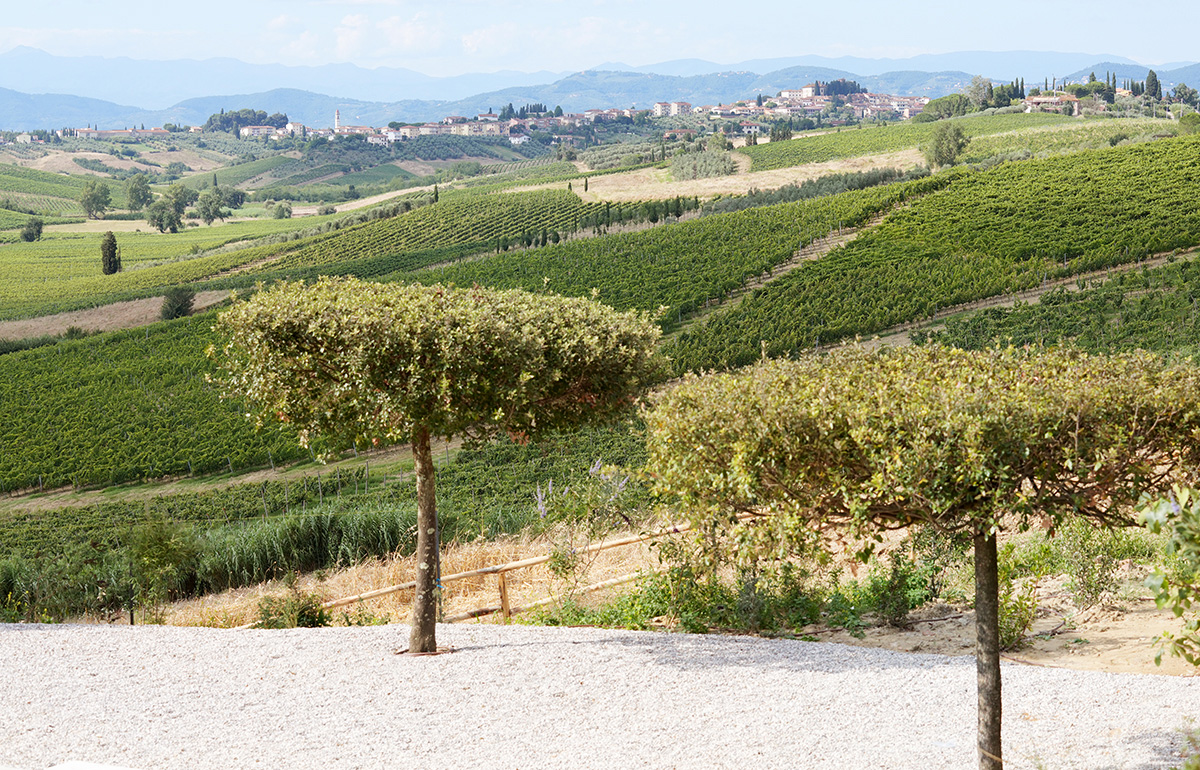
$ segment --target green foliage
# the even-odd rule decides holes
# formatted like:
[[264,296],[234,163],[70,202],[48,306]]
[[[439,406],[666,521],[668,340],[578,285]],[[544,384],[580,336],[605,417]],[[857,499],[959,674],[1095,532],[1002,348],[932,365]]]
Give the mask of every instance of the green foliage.
[[223,220],[231,215],[230,211],[222,208],[224,204],[224,198],[219,190],[215,188],[209,188],[200,194],[197,200],[197,212],[199,216],[210,227],[214,220],[219,219]]
[[1172,656],[1181,657],[1194,666],[1200,666],[1200,619],[1193,608],[1200,599],[1200,495],[1193,488],[1176,486],[1168,495],[1158,499],[1147,497],[1143,502],[1140,516],[1142,522],[1150,532],[1168,534],[1167,554],[1178,557],[1186,566],[1180,575],[1171,578],[1160,568],[1145,581],[1153,593],[1158,606],[1170,608],[1175,616],[1184,619],[1183,631],[1177,635],[1165,631],[1159,640],[1159,649],[1156,662],[1161,663],[1162,652],[1169,651]]
[[104,275],[111,275],[121,271],[121,265],[120,250],[117,244],[115,236],[111,230],[105,233],[100,245],[101,259],[101,270]]
[[106,183],[94,180],[88,180],[83,186],[80,196],[80,204],[88,218],[97,218],[103,215],[111,205],[111,191]]
[[182,215],[176,212],[170,201],[164,197],[160,197],[148,206],[146,210],[146,220],[149,225],[156,228],[161,233],[177,233],[182,225]]
[[[878,525],[930,521],[949,531],[999,526],[1001,512],[1026,521],[1035,514],[1061,518],[1072,511],[1108,523],[1125,522],[1118,505],[1135,502],[1148,484],[1160,484],[1171,466],[1192,467],[1186,457],[1200,453],[1190,437],[1200,394],[1191,392],[1200,372],[1188,364],[1168,365],[1153,356],[1090,357],[1075,351],[993,350],[976,353],[927,347],[875,356],[852,348],[793,361],[765,362],[737,374],[690,377],[659,398],[648,414],[648,474],[659,493],[675,497],[703,532],[720,532],[705,544],[736,555],[746,549],[782,554],[809,546],[815,524],[837,521],[866,536]],[[729,524],[722,517],[729,511],[771,511],[762,523]],[[1144,457],[1171,457],[1160,466]]]
[[189,287],[180,286],[171,288],[164,297],[160,313],[161,320],[168,321],[187,316],[191,314],[196,292]]
[[1062,561],[1070,578],[1069,585],[1075,603],[1083,609],[1098,604],[1106,593],[1110,593],[1115,589],[1114,578],[1118,562],[1125,556],[1121,547],[1123,539],[1121,533],[1098,528],[1083,520],[1073,520],[1064,525],[1059,532],[1056,545],[1062,556]]
[[[752,157],[752,172],[830,161],[835,159],[894,152],[918,147],[929,140],[939,123],[910,123],[865,128],[813,136],[803,136],[789,141],[777,142],[740,149],[742,153]],[[1054,124],[1068,120],[1061,116],[1038,114],[972,116],[954,119],[953,124],[959,126],[968,138]]]
[[44,225],[44,219],[35,216],[29,218],[22,227],[20,234],[22,241],[31,242],[40,240],[42,236]]
[[1179,120],[1179,125],[1182,131],[1187,134],[1192,134],[1200,131],[1200,113],[1192,112],[1182,116]]
[[194,562],[198,556],[199,546],[195,533],[189,528],[163,518],[151,518],[134,531],[129,548],[132,580],[137,587],[139,602],[144,605],[156,605],[183,594],[185,584],[184,575],[195,570]]
[[658,376],[659,364],[651,351],[658,331],[644,315],[620,314],[584,300],[475,289],[371,284],[349,279],[325,279],[311,286],[284,283],[234,306],[218,318],[218,328],[228,337],[217,358],[224,371],[227,391],[246,395],[260,406],[259,425],[281,413],[298,428],[302,442],[318,433],[348,440],[406,440],[418,425],[438,436],[450,436],[494,424],[519,434],[557,425],[578,424],[627,407],[629,399]]
[[930,166],[941,167],[952,165],[966,148],[970,141],[959,125],[951,122],[944,122],[934,127],[932,134],[923,146],[923,153]]
[[285,597],[266,596],[260,600],[258,606],[258,620],[255,627],[269,629],[298,628],[312,628],[331,626],[332,615],[322,607],[322,600],[318,595],[297,590],[293,583]]
[[965,94],[956,93],[932,100],[926,104],[921,114],[929,117],[934,120],[941,120],[946,118],[959,117],[965,115],[969,112],[974,111],[971,101]]
[[1188,137],[1065,157],[1006,164],[979,173],[949,172],[933,176],[946,186],[887,218],[882,225],[818,261],[804,264],[743,300],[734,310],[714,316],[704,327],[683,333],[668,349],[678,370],[744,365],[758,357],[765,339],[769,355],[792,354],[853,335],[874,333],[954,305],[997,294],[1035,287],[1045,280],[1132,262],[1149,255],[1200,244],[1200,212],[1193,216],[1188,201],[1200,193],[1200,180],[1193,171],[1200,160],[1200,138]]
[[289,219],[292,215],[292,207],[290,203],[286,201],[281,201],[268,206],[268,212],[274,219]]
[[150,204],[153,198],[150,188],[147,175],[139,173],[130,177],[127,183],[127,197],[129,210],[136,212],[140,211]]
[[1018,586],[1011,579],[1001,579],[999,595],[999,642],[1001,650],[1013,650],[1023,645],[1027,634],[1036,618],[1038,606],[1033,584],[1028,583]]

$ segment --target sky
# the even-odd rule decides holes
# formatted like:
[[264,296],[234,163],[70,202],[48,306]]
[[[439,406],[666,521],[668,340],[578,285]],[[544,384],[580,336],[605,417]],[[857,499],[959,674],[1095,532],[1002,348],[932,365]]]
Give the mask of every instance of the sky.
[[202,0],[198,2],[59,0],[53,3],[7,3],[0,24],[0,53],[25,44],[58,55],[126,56],[137,59],[202,59],[225,56],[253,63],[306,64],[351,63],[365,67],[401,67],[436,76],[507,70],[568,72],[614,61],[636,66],[692,57],[727,65],[751,59],[807,55],[904,58],[926,52],[1031,50],[1116,54],[1149,65],[1200,60],[1197,36],[1200,2],[1172,0],[1145,5],[1109,1],[1012,0],[987,5],[956,0],[914,3],[897,0],[845,0],[821,3],[771,0],[742,4],[719,0],[439,0]]

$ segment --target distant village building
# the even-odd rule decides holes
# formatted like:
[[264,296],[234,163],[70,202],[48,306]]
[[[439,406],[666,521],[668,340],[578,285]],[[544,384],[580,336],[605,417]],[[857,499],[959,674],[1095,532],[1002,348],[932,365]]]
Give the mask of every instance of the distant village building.
[[1026,113],[1031,113],[1035,111],[1044,112],[1060,112],[1069,107],[1072,115],[1076,116],[1080,115],[1080,100],[1072,94],[1066,93],[1054,93],[1050,94],[1029,97],[1022,102]]
[[142,129],[103,130],[86,128],[76,130],[76,136],[82,138],[105,140],[132,139],[169,136],[170,132],[162,128]]
[[247,138],[268,137],[273,135],[277,131],[274,126],[257,125],[253,126],[244,126],[239,129],[239,136],[242,138]]

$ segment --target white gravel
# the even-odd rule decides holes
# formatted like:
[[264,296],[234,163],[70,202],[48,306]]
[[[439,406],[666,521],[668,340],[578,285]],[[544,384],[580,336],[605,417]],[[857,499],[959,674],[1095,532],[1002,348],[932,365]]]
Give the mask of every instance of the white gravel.
[[[0,767],[41,770],[74,760],[143,770],[205,768],[626,768],[969,768],[975,766],[975,671],[973,658],[900,653],[822,643],[572,628],[475,625],[439,626],[439,643],[457,647],[455,654],[421,657],[393,655],[408,640],[405,626],[261,631],[152,627],[0,625]],[[1186,715],[1200,716],[1200,678],[1107,674],[1004,665],[1004,750],[1008,768],[1163,768],[1178,764]]]

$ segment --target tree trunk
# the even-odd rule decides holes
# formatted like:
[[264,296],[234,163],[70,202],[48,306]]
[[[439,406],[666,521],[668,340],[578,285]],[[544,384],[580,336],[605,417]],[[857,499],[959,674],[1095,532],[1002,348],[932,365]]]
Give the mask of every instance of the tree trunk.
[[976,626],[977,688],[978,707],[977,726],[977,742],[980,770],[1003,770],[1001,747],[1001,722],[1002,716],[999,635],[999,614],[997,546],[995,533],[977,530],[974,535],[974,550]]
[[434,468],[431,451],[429,431],[422,426],[414,430],[411,444],[414,459],[417,494],[417,530],[416,558],[417,564],[416,583],[412,615],[409,651],[415,653],[435,652],[437,648],[435,635],[439,594],[438,580],[439,572],[439,550]]

